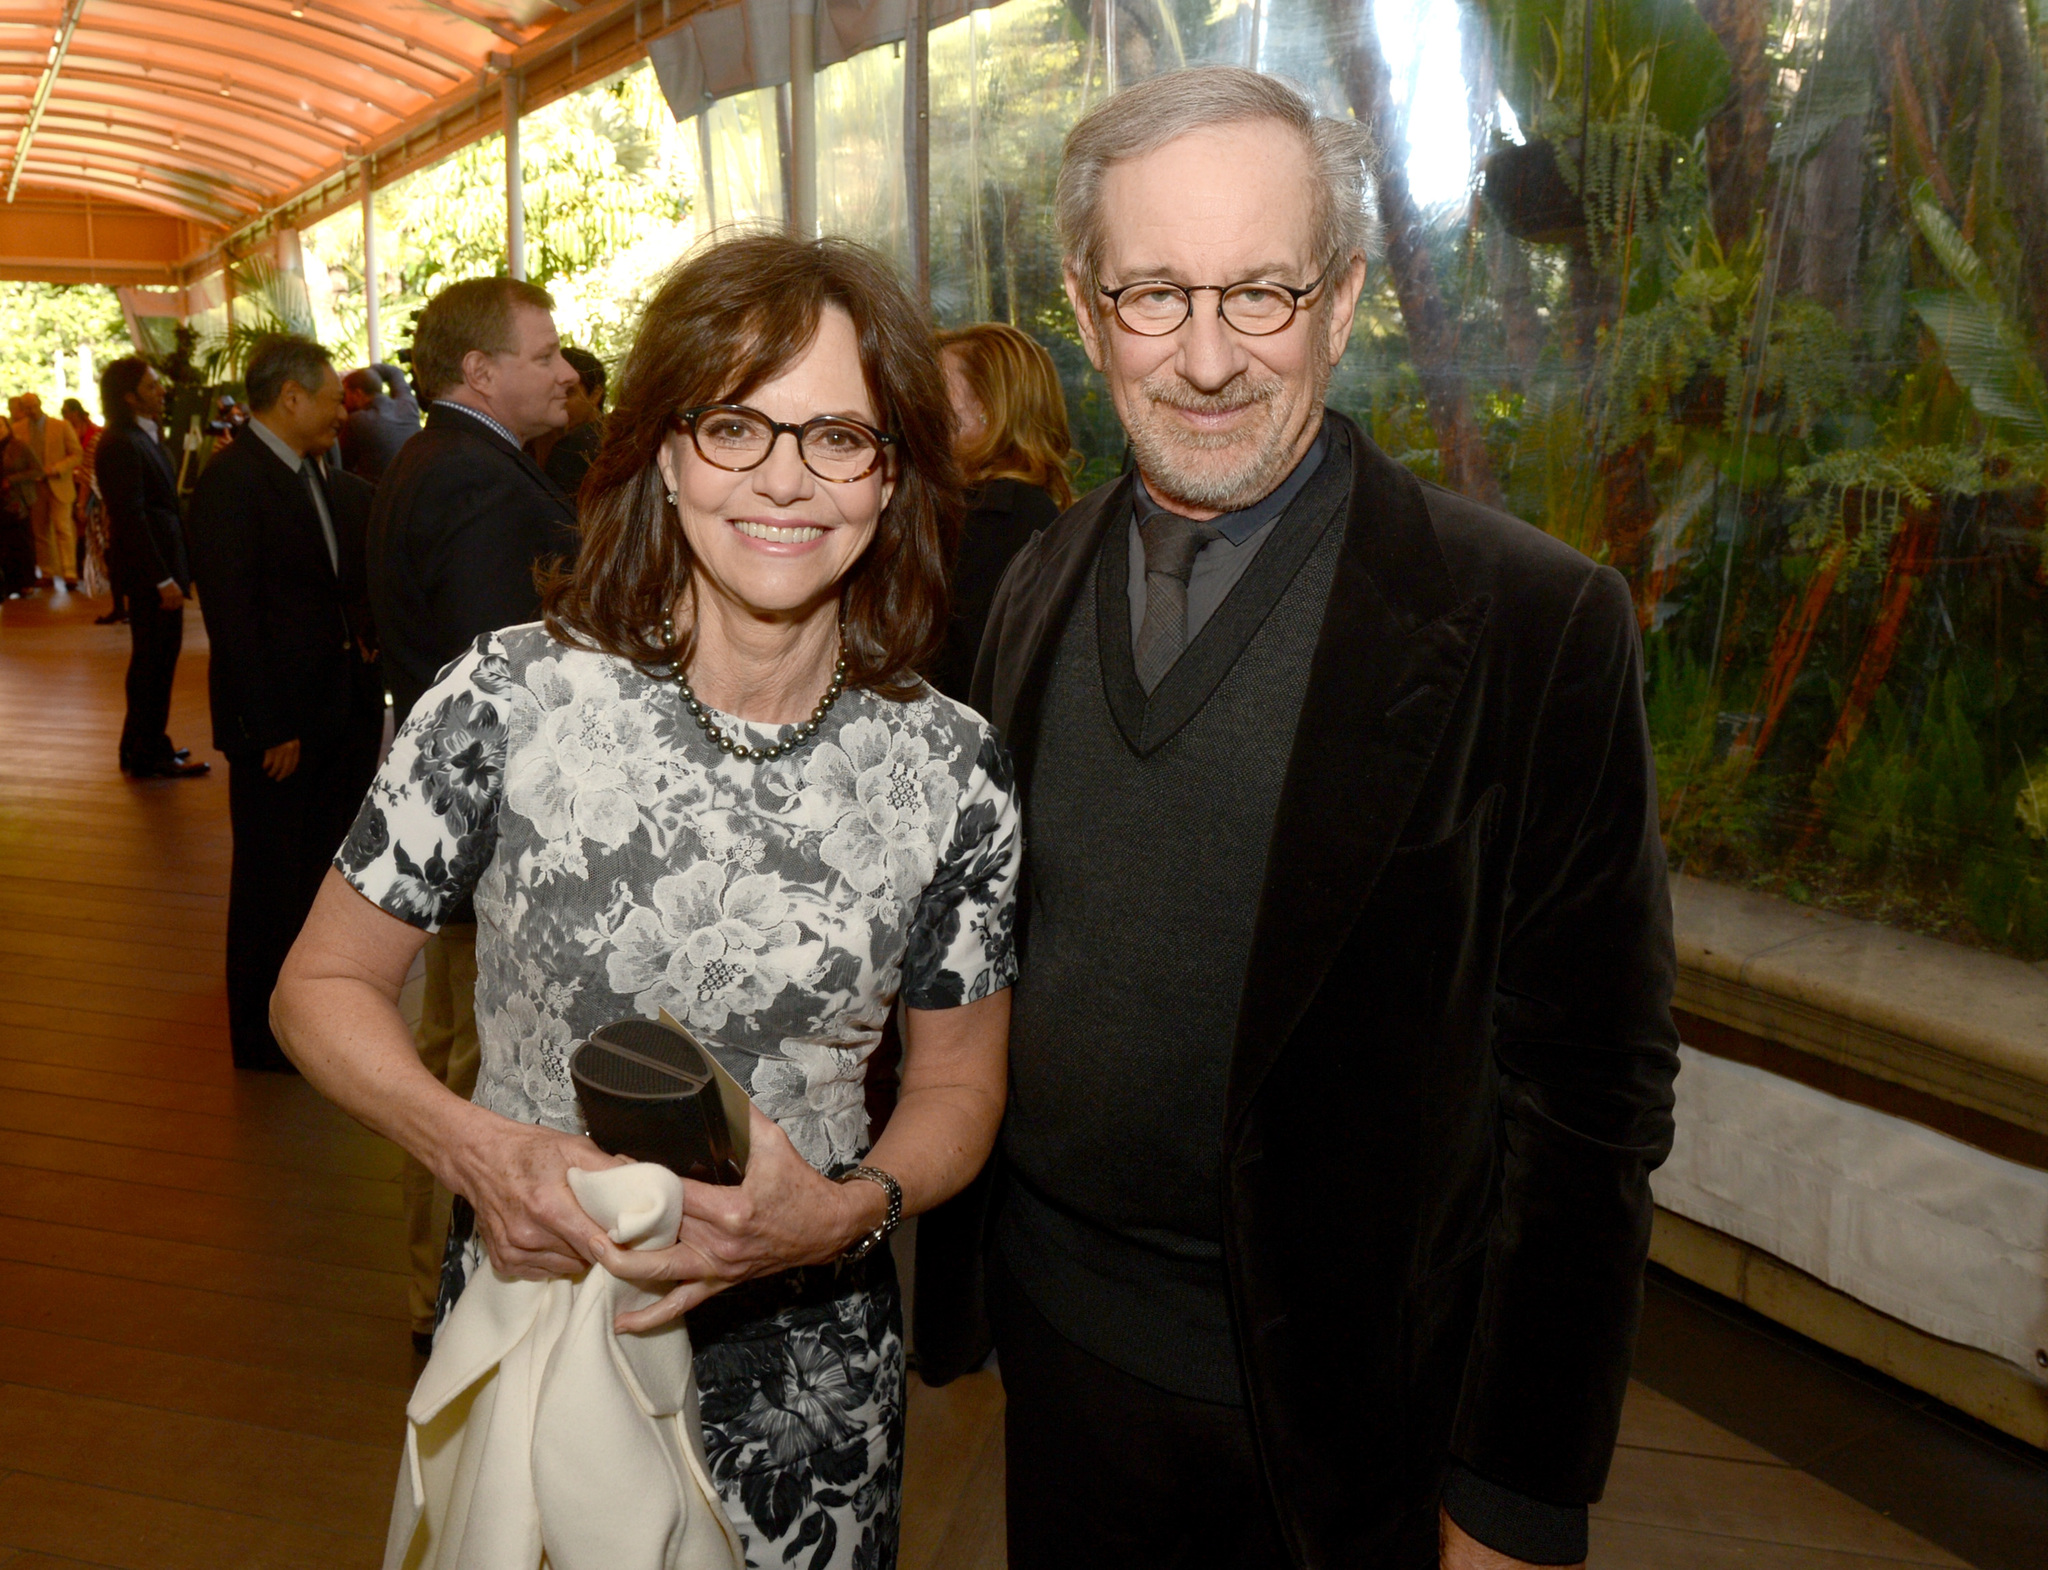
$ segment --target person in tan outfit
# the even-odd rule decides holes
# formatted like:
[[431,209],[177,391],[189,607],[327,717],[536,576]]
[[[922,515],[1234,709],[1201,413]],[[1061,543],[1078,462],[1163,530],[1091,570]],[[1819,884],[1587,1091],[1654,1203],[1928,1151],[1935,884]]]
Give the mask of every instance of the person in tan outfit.
[[32,519],[39,573],[46,578],[76,589],[78,569],[74,516],[76,505],[75,475],[83,458],[78,436],[64,420],[47,418],[37,394],[29,393],[10,400],[13,435],[40,461],[41,473],[33,504]]

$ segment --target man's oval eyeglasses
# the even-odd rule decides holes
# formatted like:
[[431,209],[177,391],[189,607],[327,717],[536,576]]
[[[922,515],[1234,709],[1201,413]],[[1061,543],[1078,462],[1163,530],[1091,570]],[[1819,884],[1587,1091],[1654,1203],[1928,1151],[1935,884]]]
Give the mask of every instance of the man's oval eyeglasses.
[[1212,292],[1218,295],[1218,314],[1232,329],[1246,336],[1270,336],[1290,327],[1304,300],[1325,284],[1335,260],[1308,285],[1299,288],[1267,280],[1251,280],[1229,285],[1181,285],[1165,280],[1142,280],[1113,289],[1098,284],[1099,292],[1109,300],[1120,323],[1129,331],[1144,336],[1164,336],[1176,331],[1193,316],[1193,293]]
[[683,410],[672,418],[676,430],[689,433],[696,451],[708,464],[732,472],[746,472],[765,464],[781,434],[794,436],[801,461],[818,479],[847,484],[867,477],[883,465],[887,449],[896,439],[861,422],[843,416],[820,416],[798,424],[776,421],[756,409],[740,404],[714,404]]

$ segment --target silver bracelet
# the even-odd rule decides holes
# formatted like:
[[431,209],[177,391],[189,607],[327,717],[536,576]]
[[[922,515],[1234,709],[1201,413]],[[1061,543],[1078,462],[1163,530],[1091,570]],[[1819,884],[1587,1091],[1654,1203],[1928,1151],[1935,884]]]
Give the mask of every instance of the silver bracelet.
[[883,1189],[887,1197],[886,1217],[879,1227],[856,1240],[840,1256],[843,1263],[856,1262],[864,1258],[890,1235],[901,1222],[903,1201],[901,1185],[892,1175],[876,1167],[861,1164],[839,1178],[840,1183],[859,1180],[875,1183]]

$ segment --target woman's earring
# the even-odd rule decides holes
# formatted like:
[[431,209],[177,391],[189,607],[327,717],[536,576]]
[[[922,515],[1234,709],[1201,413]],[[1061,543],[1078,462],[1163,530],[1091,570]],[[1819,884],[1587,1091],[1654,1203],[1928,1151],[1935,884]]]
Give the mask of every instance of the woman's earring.
[[669,505],[673,505],[677,502],[678,496],[677,491],[670,490],[665,493],[665,500]]

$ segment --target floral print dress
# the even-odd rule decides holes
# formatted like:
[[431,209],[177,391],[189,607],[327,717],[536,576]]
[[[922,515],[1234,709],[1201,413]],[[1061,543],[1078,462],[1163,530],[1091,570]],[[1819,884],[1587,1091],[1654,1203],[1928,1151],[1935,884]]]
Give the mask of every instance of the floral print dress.
[[[1007,755],[984,720],[930,689],[908,703],[847,691],[811,742],[770,764],[723,755],[686,712],[674,687],[610,656],[569,648],[533,624],[486,635],[442,673],[401,730],[335,863],[354,887],[391,914],[433,931],[475,899],[480,1104],[517,1120],[581,1132],[566,1058],[592,1031],[617,1018],[667,1009],[690,1026],[817,1169],[837,1177],[866,1153],[865,1068],[894,1002],[925,1010],[967,1004],[1011,985],[1019,820]],[[691,1314],[708,1456],[751,1565],[868,1570],[894,1565],[900,1497],[903,1376],[900,1308],[885,1249],[821,1297],[747,1314],[741,1288]],[[453,1245],[443,1310],[483,1257],[476,1238]],[[722,729],[753,746],[771,746],[788,731],[719,716]]]

